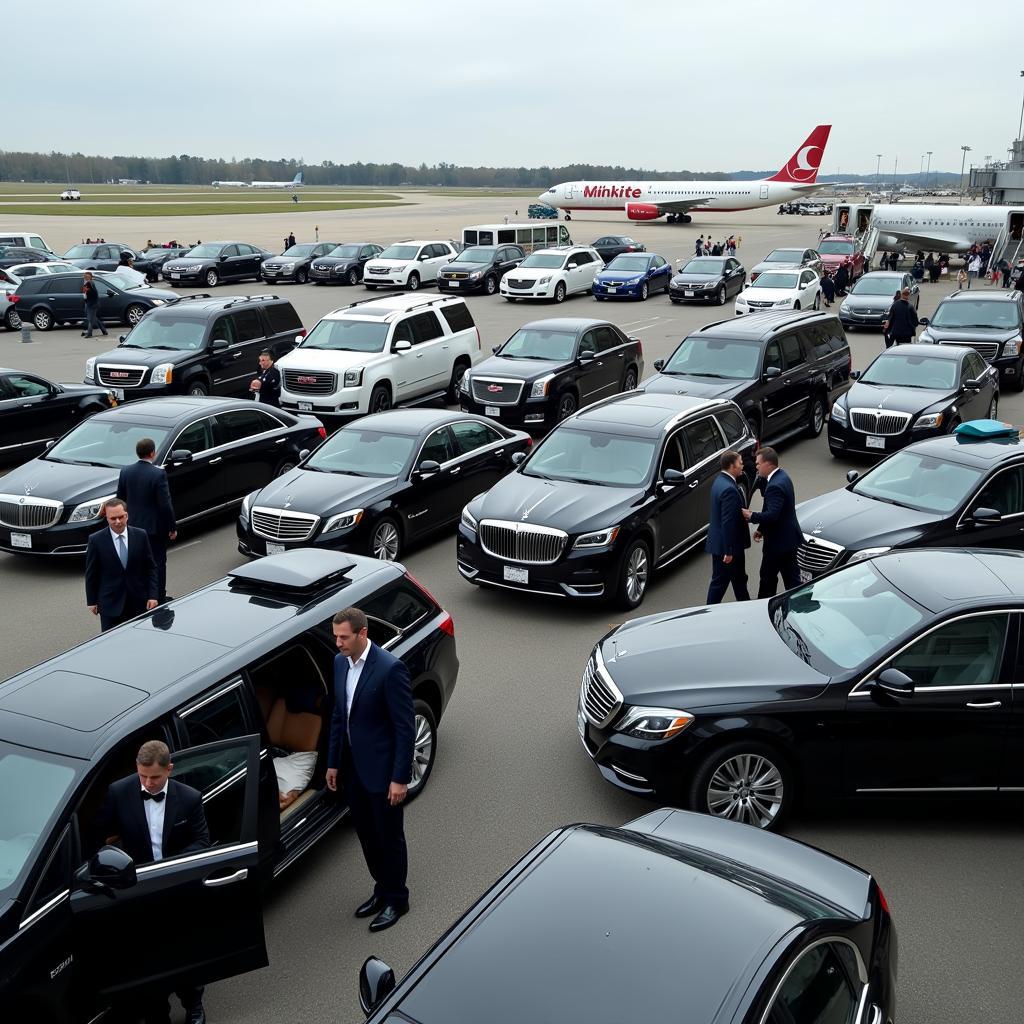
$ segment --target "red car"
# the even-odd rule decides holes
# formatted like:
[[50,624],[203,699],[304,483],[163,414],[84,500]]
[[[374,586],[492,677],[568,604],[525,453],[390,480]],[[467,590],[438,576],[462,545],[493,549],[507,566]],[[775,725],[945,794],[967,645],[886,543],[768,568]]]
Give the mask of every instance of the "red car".
[[865,261],[861,242],[856,236],[847,234],[828,234],[818,244],[817,249],[825,269],[834,276],[840,266],[845,266],[849,275],[850,285],[865,273]]

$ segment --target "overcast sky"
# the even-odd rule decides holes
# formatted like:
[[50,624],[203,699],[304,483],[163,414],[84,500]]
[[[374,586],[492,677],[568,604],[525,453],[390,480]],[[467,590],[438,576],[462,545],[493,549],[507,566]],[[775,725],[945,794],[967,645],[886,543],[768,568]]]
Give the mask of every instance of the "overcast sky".
[[1005,158],[1021,112],[1024,27],[1013,5],[931,0],[930,4],[804,1],[522,0],[506,3],[458,3],[451,0],[319,0],[175,0],[171,3],[84,4],[67,0],[17,5],[16,34],[38,51],[30,90],[9,95],[1,148],[115,155],[300,158],[305,162],[382,162],[533,166],[583,162],[665,169],[730,170],[780,167],[817,122],[834,124],[822,172],[873,175],[881,151],[883,171],[916,172],[929,149],[934,170],[960,170],[961,144],[973,146],[967,163]]

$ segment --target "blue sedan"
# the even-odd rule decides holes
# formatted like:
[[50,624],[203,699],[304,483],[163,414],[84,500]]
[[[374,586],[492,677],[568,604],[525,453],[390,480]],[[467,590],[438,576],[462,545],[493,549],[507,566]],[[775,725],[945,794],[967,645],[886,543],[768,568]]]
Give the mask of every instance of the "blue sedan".
[[669,263],[659,255],[651,253],[629,253],[617,256],[595,276],[592,291],[596,299],[624,297],[645,300],[651,292],[661,290],[667,293],[673,272]]

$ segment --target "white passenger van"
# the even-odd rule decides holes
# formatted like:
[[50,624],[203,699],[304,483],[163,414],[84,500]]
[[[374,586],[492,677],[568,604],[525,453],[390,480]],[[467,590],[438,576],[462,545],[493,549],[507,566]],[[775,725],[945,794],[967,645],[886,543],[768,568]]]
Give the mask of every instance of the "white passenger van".
[[465,246],[492,246],[508,244],[517,244],[528,254],[538,249],[569,245],[573,244],[567,228],[561,223],[538,223],[534,221],[523,223],[495,224],[476,225],[464,228],[462,232],[462,241]]
[[19,231],[5,231],[0,228],[0,246],[12,246],[37,249],[52,255],[56,255],[38,234]]

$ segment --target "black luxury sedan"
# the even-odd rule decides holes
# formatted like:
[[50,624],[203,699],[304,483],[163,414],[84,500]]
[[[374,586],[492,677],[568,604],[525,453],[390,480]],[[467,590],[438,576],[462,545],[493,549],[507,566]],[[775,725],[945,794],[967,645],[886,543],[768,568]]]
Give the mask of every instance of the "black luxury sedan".
[[104,242],[80,244],[72,247],[61,257],[62,261],[71,263],[85,270],[114,270],[118,267],[122,253],[126,252],[132,256],[133,260],[139,258],[139,252],[132,247],[121,243],[108,243]]
[[895,271],[873,271],[862,276],[850,290],[841,303],[838,314],[844,328],[849,332],[861,327],[880,329],[885,321],[897,293],[906,287],[910,292],[910,303],[917,311],[920,303],[920,288],[911,273]]
[[[439,723],[456,685],[459,666],[452,620],[427,591],[398,565],[334,552],[298,551],[244,565],[220,579],[0,683],[0,947],[3,951],[0,994],[5,1020],[69,1024],[111,1019],[110,1005],[136,1000],[149,988],[194,986],[267,965],[261,901],[266,884],[285,869],[303,871],[302,855],[345,816],[345,800],[325,787],[326,753],[334,700],[332,615],[353,604],[367,611],[370,638],[405,663],[412,682],[416,732],[409,797],[422,793],[434,765]],[[98,814],[112,782],[131,773],[141,741],[156,738],[173,751],[174,777],[202,792],[211,846],[137,865],[122,849],[107,845]],[[144,921],[159,921],[168,947],[154,958],[139,933]]]
[[838,317],[828,312],[783,310],[745,318],[735,318],[710,324],[687,336],[667,360],[654,361],[657,373],[642,383],[644,391],[735,400],[749,422],[751,434],[765,442],[778,441],[800,433],[813,437],[819,436],[834,402],[849,384],[852,359],[848,343]]
[[223,281],[237,281],[250,278],[258,282],[261,278],[263,261],[275,255],[269,251],[243,242],[208,242],[196,246],[183,256],[165,263],[163,269],[164,280],[175,286],[187,284],[202,285],[213,288]]
[[763,600],[687,608],[636,619],[610,630],[598,643],[583,673],[576,723],[586,751],[605,779],[621,788],[764,829],[776,829],[797,799],[818,804],[877,797],[1017,797],[1024,788],[1024,738],[1013,713],[1022,679],[1018,650],[1024,604],[1024,552],[917,548],[860,560],[781,595]]
[[156,463],[165,467],[179,526],[237,504],[247,493],[295,467],[303,450],[316,446],[326,435],[319,420],[242,400],[180,397],[148,400],[97,413],[76,426],[40,456],[5,474],[0,483],[0,550],[21,554],[81,555],[85,551],[89,536],[104,524],[98,515],[105,499],[115,496],[120,469],[136,462],[135,445],[141,437],[151,437],[156,444]]
[[[847,473],[848,485],[800,503],[796,510],[805,537],[797,556],[802,579],[809,579],[839,565],[896,548],[951,545],[1024,549],[1024,446],[1016,429],[984,422],[960,425],[953,434],[910,444],[861,475],[854,471]],[[984,436],[990,428],[996,436]]]
[[358,242],[354,243],[341,243],[325,255],[317,258],[310,267],[309,279],[315,284],[342,283],[354,286],[362,280],[364,267],[367,261],[373,259],[384,250],[381,246],[371,242]]
[[146,249],[135,258],[133,269],[146,275],[148,281],[153,284],[161,277],[164,265],[170,260],[175,259],[186,254],[190,250],[180,247],[155,247],[150,249]]
[[299,243],[288,248],[280,255],[268,257],[263,263],[261,269],[262,278],[269,284],[277,281],[304,284],[309,280],[312,263],[320,257],[325,257],[339,246],[339,242],[318,242],[316,243]]
[[669,297],[673,303],[694,302],[701,301],[724,305],[730,296],[738,294],[746,285],[746,270],[734,256],[703,256],[691,258],[672,278],[669,288]]
[[584,409],[557,426],[514,471],[463,509],[457,544],[457,570],[468,582],[532,594],[594,600],[604,598],[620,607],[633,608],[642,602],[652,571],[667,566],[703,542],[707,531],[711,488],[721,469],[720,456],[730,448],[742,454],[747,474],[738,483],[746,496],[750,491],[755,441],[735,403],[632,391]]
[[828,423],[828,440],[831,453],[880,455],[898,450],[911,442],[951,432],[962,422],[984,418],[995,419],[998,410],[999,375],[974,349],[958,346],[921,345],[898,345],[881,352],[863,372],[852,371],[853,385],[833,403]]
[[644,369],[642,342],[607,321],[585,318],[552,318],[525,324],[507,342],[494,348],[495,355],[476,365],[461,377],[459,399],[463,410],[531,430],[546,430],[572,415],[578,408],[636,387]]
[[438,271],[437,282],[439,291],[451,291],[466,292],[479,291],[489,295],[496,294],[502,277],[508,272],[516,268],[527,257],[525,252],[518,244],[497,246],[474,246],[465,248],[448,264]]
[[297,467],[244,498],[237,527],[240,552],[251,557],[278,553],[292,547],[311,547],[358,551],[385,560],[397,560],[407,546],[438,530],[456,525],[465,504],[507,474],[534,443],[528,434],[507,429],[477,416],[443,410],[407,409],[365,416],[337,431]]
[[624,253],[633,252],[645,252],[647,246],[627,236],[606,235],[599,238],[589,246],[596,250],[606,264],[615,257]]
[[54,383],[36,374],[0,366],[0,462],[23,461],[35,454],[49,442],[61,436],[73,426],[94,413],[116,406],[117,400],[110,389],[91,385]]
[[553,831],[507,871],[416,964],[396,988],[393,970],[374,957],[359,972],[360,1001],[372,1024],[460,1024],[484,1021],[493,1024],[560,1021],[593,1024],[682,1021],[704,1024],[884,1024],[895,1016],[898,944],[886,897],[870,873],[809,846],[733,823],[661,808],[618,828],[580,823]]

